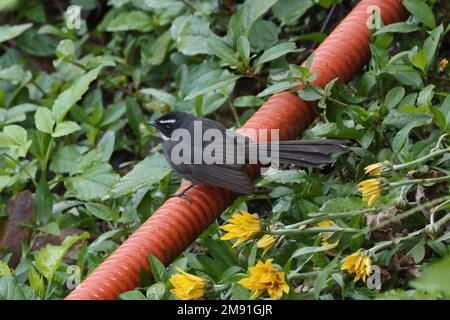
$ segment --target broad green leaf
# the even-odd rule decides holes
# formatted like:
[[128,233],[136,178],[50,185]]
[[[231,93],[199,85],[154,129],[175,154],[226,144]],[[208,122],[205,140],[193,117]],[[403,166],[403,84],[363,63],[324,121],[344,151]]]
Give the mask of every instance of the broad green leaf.
[[280,57],[296,50],[296,46],[295,43],[291,42],[284,42],[286,43],[281,43],[276,45],[273,47],[266,50],[258,59],[255,63],[255,67],[262,64],[276,59]]
[[257,95],[257,97],[264,97],[276,93],[280,92],[285,91],[298,86],[298,82],[288,81],[281,81],[283,82],[278,82],[268,87]]
[[38,224],[45,223],[47,222],[52,213],[53,199],[52,193],[50,191],[47,180],[45,175],[41,175],[39,180],[34,199],[34,205],[36,212],[35,219]]
[[115,173],[109,164],[100,162],[96,162],[85,168],[80,174],[67,178],[64,183],[69,192],[79,199],[87,201],[96,199],[100,199],[106,195],[117,182],[119,180],[119,176]]
[[330,248],[326,246],[321,246],[323,247],[303,247],[295,251],[291,256],[291,258],[295,258],[304,255],[315,254],[313,253],[323,252],[329,250]]
[[161,263],[157,257],[150,253],[148,256],[149,264],[150,264],[151,272],[156,281],[161,282],[166,282],[166,271],[165,266]]
[[113,196],[117,197],[118,196],[131,193],[144,186],[151,185],[160,181],[169,174],[171,170],[163,155],[157,153],[147,157],[136,165],[131,171],[121,178],[119,182],[114,186],[111,192]]
[[55,121],[52,112],[47,108],[43,107],[39,107],[36,112],[35,115],[35,122],[36,128],[40,131],[47,133],[52,134]]
[[445,294],[448,299],[450,296],[450,257],[446,257],[446,258],[434,263],[427,267],[420,277],[411,281],[410,284],[414,287],[426,291],[430,293],[441,293]]
[[3,276],[11,276],[12,274],[10,269],[8,265],[2,260],[0,260],[0,277]]
[[283,24],[292,25],[296,23],[300,17],[302,17],[307,11],[309,9],[314,6],[314,2],[309,0],[278,0],[278,2],[274,5],[272,9],[274,16],[278,18]]
[[445,115],[446,123],[446,129],[449,130],[450,130],[450,95],[448,95],[445,99],[440,109],[442,114]]
[[76,123],[72,121],[64,121],[57,124],[55,130],[52,134],[53,137],[59,137],[68,135],[76,131],[81,130],[81,127]]
[[147,300],[147,298],[138,290],[131,290],[133,291],[128,291],[120,294],[118,298],[121,300]]
[[141,135],[140,128],[140,124],[143,123],[144,119],[145,119],[140,107],[138,103],[134,99],[130,97],[126,97],[126,103],[127,111],[128,123],[136,137],[140,139]]
[[52,108],[52,112],[54,116],[57,123],[61,123],[67,113],[74,104],[81,99],[81,98],[88,89],[91,82],[97,78],[100,71],[102,67],[97,67],[75,80],[73,84],[66,90],[59,94],[54,103]]
[[420,91],[417,101],[417,103],[419,107],[427,108],[432,105],[432,101],[434,94],[435,85],[430,84],[430,85],[427,86]]
[[4,276],[0,277],[0,300],[25,300],[25,295],[20,283],[13,277],[11,276]]
[[425,24],[428,28],[433,29],[436,27],[436,20],[433,13],[431,9],[424,0],[403,0],[403,3],[407,10],[411,13],[420,21]]
[[194,99],[196,97],[204,94],[227,86],[233,83],[237,80],[243,76],[237,75],[227,75],[229,76],[222,77],[218,82],[214,83],[209,86],[208,87],[192,91],[190,94],[185,97],[185,101]]
[[0,26],[0,43],[7,41],[14,38],[18,36],[24,32],[28,29],[32,27],[32,23],[25,23],[27,24],[12,25],[14,26],[8,25],[6,25]]
[[240,59],[246,63],[244,64],[247,64],[250,58],[250,44],[247,37],[243,36],[240,36],[237,41],[237,47],[239,55],[242,58]]
[[72,168],[77,164],[81,155],[75,146],[71,145],[67,145],[69,146],[64,146],[59,149],[53,157],[50,167],[51,170],[56,173],[67,173],[71,172]]
[[28,280],[31,288],[33,288],[38,294],[41,299],[43,299],[45,294],[45,290],[43,277],[36,270],[32,265],[29,270],[28,276]]
[[52,281],[53,277],[55,273],[58,269],[64,257],[67,252],[77,241],[88,239],[90,235],[86,232],[78,236],[74,235],[66,237],[60,246],[48,244],[38,252],[35,256],[35,262],[37,270],[49,281]]
[[140,90],[141,93],[145,95],[150,95],[163,102],[173,108],[174,107],[177,100],[173,95],[164,91],[152,88],[148,88]]
[[374,36],[375,36],[387,33],[407,33],[414,32],[419,30],[421,29],[417,25],[405,22],[400,22],[391,24],[388,25],[383,27],[374,34]]
[[102,204],[96,203],[85,203],[85,207],[89,213],[100,219],[110,221],[117,221],[119,218],[119,213],[115,210],[109,207]]
[[147,32],[153,30],[153,22],[151,17],[147,14],[142,11],[134,10],[135,11],[124,12],[115,17],[109,24],[107,27],[107,31],[111,32],[124,31],[137,30],[135,31]]
[[278,0],[247,0],[242,7],[233,14],[228,25],[228,34],[234,42],[239,36],[243,35],[248,37],[254,23],[270,9]]
[[388,110],[395,108],[402,100],[405,95],[406,90],[402,87],[397,87],[392,89],[391,89],[386,96],[385,101],[385,105]]
[[226,44],[226,42],[221,39],[216,37],[213,37],[208,39],[207,43],[212,53],[218,57],[222,60],[228,65],[233,66],[237,65],[239,62],[234,51]]
[[263,103],[264,105],[264,100],[258,97],[254,96],[243,96],[236,98],[233,102],[234,106],[239,107],[250,107],[261,106]]
[[27,131],[20,126],[16,125],[8,125],[3,128],[3,132],[0,132],[0,147],[10,148],[9,149],[8,153],[13,157],[17,158],[26,156],[28,150],[31,145],[31,141],[27,140]]
[[320,271],[316,278],[314,282],[314,295],[315,299],[318,299],[321,291],[330,275],[330,274],[338,263],[341,256],[337,255],[327,266]]
[[60,41],[56,49],[55,55],[56,53],[57,58],[67,60],[71,60],[74,58],[75,52],[75,47],[74,42],[68,39],[65,39]]

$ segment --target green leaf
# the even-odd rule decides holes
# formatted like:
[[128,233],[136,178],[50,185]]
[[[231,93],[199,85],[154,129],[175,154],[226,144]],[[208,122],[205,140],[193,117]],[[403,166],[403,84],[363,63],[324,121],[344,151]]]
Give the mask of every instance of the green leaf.
[[75,55],[75,47],[74,42],[68,39],[65,39],[60,41],[57,47],[55,53],[58,59],[70,60],[69,61],[73,59]]
[[450,286],[448,285],[450,282],[450,257],[447,257],[435,263],[434,263],[427,267],[420,277],[411,281],[410,285],[418,289],[426,291],[430,293],[441,293],[445,294],[447,298],[450,297]]
[[303,255],[307,255],[326,251],[330,249],[329,247],[325,246],[321,247],[304,247],[296,250],[291,256],[291,258],[296,258]]
[[113,196],[118,197],[118,196],[131,193],[144,186],[151,185],[160,181],[169,174],[171,170],[163,155],[157,153],[147,157],[136,165],[131,171],[121,178],[119,182],[114,186],[111,192]]
[[25,295],[23,289],[22,289],[20,284],[14,277],[10,276],[2,276],[4,277],[0,277],[0,300],[4,299],[5,300],[25,300]]
[[391,89],[386,96],[385,101],[385,105],[388,110],[395,108],[402,100],[405,95],[406,90],[402,87],[397,87],[392,89]]
[[148,64],[157,66],[163,63],[170,48],[170,44],[172,40],[170,32],[171,31],[167,31],[158,36],[158,37],[153,43],[150,49],[150,53],[143,52],[143,56],[145,57],[145,60]]
[[411,13],[420,21],[425,24],[428,28],[433,29],[436,27],[436,20],[432,11],[425,1],[421,0],[403,0],[403,3],[407,10]]
[[2,260],[0,260],[0,277],[5,276],[11,276],[12,274],[10,269],[8,265]]
[[296,51],[296,47],[295,43],[291,42],[284,42],[286,43],[282,43],[275,45],[275,46],[268,49],[261,55],[255,63],[255,66],[257,66],[276,59],[287,54],[291,52]]
[[239,36],[243,35],[248,37],[254,23],[270,9],[278,0],[247,0],[241,8],[234,13],[229,22],[228,27],[228,34],[234,42]]
[[435,85],[430,84],[430,85],[427,86],[420,91],[417,101],[418,106],[423,108],[427,108],[432,105],[432,101],[434,94]]
[[148,258],[151,270],[151,272],[153,276],[157,282],[166,282],[166,270],[164,265],[160,262],[158,258],[153,255],[154,254],[149,253]]
[[425,240],[422,238],[408,253],[413,259],[416,264],[417,264],[421,263],[425,256]]
[[214,259],[227,268],[238,265],[239,263],[235,256],[233,254],[230,247],[223,242],[218,242],[213,240],[209,238],[205,238],[203,242],[206,247]]
[[72,168],[74,168],[78,162],[81,155],[75,146],[70,145],[68,146],[64,146],[59,149],[54,156],[52,161],[50,165],[51,170],[56,173],[67,173],[71,172]]
[[110,32],[124,31],[137,30],[135,31],[147,32],[153,30],[153,25],[152,18],[148,15],[142,11],[136,10],[132,11],[126,12],[121,13],[112,20],[108,25],[106,30]]
[[133,291],[128,291],[120,294],[118,298],[121,300],[147,300],[147,298],[138,290],[131,290]]
[[27,139],[27,131],[20,126],[16,125],[8,125],[3,128],[3,132],[0,132],[0,147],[5,147],[10,148],[8,152],[12,157],[16,158],[21,157],[25,157],[30,146],[32,142]]
[[84,205],[88,212],[98,218],[103,220],[110,221],[115,221],[119,220],[119,214],[117,211],[102,204],[96,203],[85,203]]
[[36,128],[40,131],[47,133],[52,134],[54,125],[55,123],[52,112],[47,108],[43,107],[39,107],[36,112],[35,115],[35,122]]
[[41,175],[39,180],[34,199],[34,205],[36,212],[36,221],[38,225],[42,223],[46,223],[51,215],[52,214],[53,198],[49,188],[47,180],[45,175]]
[[280,92],[285,91],[298,86],[298,82],[288,81],[281,81],[283,82],[278,82],[268,87],[257,95],[257,97],[264,97],[276,93]]
[[39,274],[33,266],[31,266],[29,270],[28,276],[28,280],[31,288],[33,288],[38,294],[41,299],[43,299],[45,294],[44,281],[42,275]]
[[231,74],[224,77],[221,77],[219,81],[207,87],[202,89],[194,90],[184,98],[185,101],[194,99],[196,97],[204,94],[227,86],[233,83],[237,80],[243,76],[237,75],[231,75]]
[[64,121],[57,124],[55,130],[52,134],[53,137],[59,137],[68,135],[76,131],[81,130],[81,127],[76,123],[72,121]]
[[112,168],[108,163],[98,162],[94,162],[94,163],[85,168],[81,173],[75,176],[67,178],[64,183],[68,191],[78,198],[82,200],[88,201],[96,199],[100,199],[106,195],[117,182],[119,180],[119,176],[114,172]]
[[224,62],[228,65],[233,66],[237,65],[239,62],[234,51],[227,45],[225,41],[221,39],[216,37],[212,37],[207,40],[208,47],[210,48],[212,53],[218,57]]
[[35,256],[35,261],[37,270],[49,281],[52,281],[53,277],[55,273],[58,269],[64,257],[67,252],[77,241],[88,239],[90,235],[86,232],[78,236],[76,235],[66,237],[60,246],[48,244],[38,252]]
[[374,36],[375,36],[387,33],[407,33],[414,32],[419,30],[421,29],[417,25],[405,22],[399,22],[397,23],[390,24],[388,25],[383,27],[376,32],[375,32]]
[[264,100],[258,97],[254,96],[243,96],[236,98],[233,102],[234,106],[237,107],[251,107],[260,106],[264,104]]
[[76,102],[79,101],[84,94],[89,88],[90,83],[96,79],[102,67],[97,67],[82,76],[76,80],[74,82],[70,87],[58,95],[54,103],[52,108],[52,112],[54,116],[57,123],[60,123],[64,118],[67,113]]
[[27,24],[12,25],[14,26],[8,25],[6,25],[0,26],[0,43],[7,41],[16,37],[23,33],[25,31],[32,27],[33,23],[25,23]]
[[320,293],[331,273],[339,261],[340,257],[338,254],[327,266],[320,271],[316,278],[314,282],[314,295],[315,299],[319,299]]
[[250,58],[250,44],[247,37],[243,36],[240,36],[237,41],[237,47],[239,55],[240,56],[242,61],[244,61],[245,65],[246,63],[247,65]]
[[164,91],[152,88],[148,88],[140,90],[141,93],[145,95],[150,95],[163,102],[169,106],[173,108],[174,107],[177,100],[176,97],[171,94]]
[[445,99],[440,109],[442,114],[445,115],[446,123],[446,129],[449,130],[450,130],[450,95],[448,95]]
[[298,20],[300,18],[307,12],[307,10],[314,6],[314,2],[309,0],[301,0],[303,1],[295,0],[279,0],[272,9],[274,16],[278,18],[283,24],[291,25],[295,24]]
[[136,137],[140,138],[141,137],[140,126],[140,122],[141,124],[144,120],[144,116],[139,105],[134,99],[130,97],[126,97],[126,103],[127,111],[128,123],[136,136]]

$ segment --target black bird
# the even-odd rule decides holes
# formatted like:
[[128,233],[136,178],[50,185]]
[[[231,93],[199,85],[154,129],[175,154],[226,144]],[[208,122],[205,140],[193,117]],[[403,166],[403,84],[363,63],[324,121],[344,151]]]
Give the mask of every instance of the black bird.
[[[245,164],[254,163],[255,157],[251,157],[252,152],[258,155],[257,162],[261,161],[258,152],[262,146],[233,131],[227,129],[221,124],[210,119],[202,118],[183,112],[168,112],[150,124],[160,131],[164,140],[163,145],[164,154],[172,169],[192,183],[176,195],[189,199],[185,194],[194,184],[208,184],[228,189],[240,194],[249,194],[254,193],[255,189],[251,180],[245,170]],[[278,141],[278,162],[282,164],[290,164],[305,167],[318,167],[332,162],[331,154],[344,151],[343,141],[330,139],[304,140]],[[203,158],[199,163],[194,161],[195,156],[202,155],[207,147],[216,149],[211,154],[223,160],[219,163],[208,164]],[[180,150],[180,146],[187,147],[189,154],[179,153],[185,161],[174,161],[172,154],[176,147]],[[201,138],[208,129],[215,129],[220,135],[219,139],[213,139],[209,141]],[[178,129],[183,129],[195,139],[175,139],[176,133],[181,133]],[[197,120],[197,129],[201,123],[200,141],[196,146],[194,140],[200,138],[195,136],[195,124]],[[227,148],[235,151],[230,162],[226,162]],[[273,144],[269,143],[267,148],[269,156],[272,155]]]

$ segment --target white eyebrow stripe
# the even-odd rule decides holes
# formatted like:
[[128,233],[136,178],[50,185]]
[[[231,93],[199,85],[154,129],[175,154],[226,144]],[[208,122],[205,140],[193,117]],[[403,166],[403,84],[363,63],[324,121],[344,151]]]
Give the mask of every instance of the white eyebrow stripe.
[[164,124],[167,123],[174,123],[177,121],[174,119],[170,119],[166,120],[161,120],[158,122]]

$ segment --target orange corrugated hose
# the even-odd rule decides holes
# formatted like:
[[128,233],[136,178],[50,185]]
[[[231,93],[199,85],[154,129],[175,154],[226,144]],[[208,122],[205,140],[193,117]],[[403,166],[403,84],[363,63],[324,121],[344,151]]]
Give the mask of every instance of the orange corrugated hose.
[[[165,264],[169,264],[199,236],[221,213],[231,202],[235,196],[230,192],[216,187],[197,185],[187,193],[192,200],[191,204],[181,198],[172,198],[167,201],[108,258],[79,285],[65,299],[116,299],[120,293],[131,290],[140,285],[140,268],[150,269],[147,259],[148,254],[152,253]],[[311,71],[319,74],[314,84],[323,87],[331,80],[339,77],[341,81],[347,82],[352,79],[369,57],[369,33],[367,22],[370,16],[369,6],[379,6],[383,23],[388,24],[399,21],[403,18],[405,12],[400,0],[362,0],[329,36],[315,52]],[[314,110],[293,93],[284,92],[273,95],[239,131],[243,134],[250,134],[250,129],[280,129],[280,140],[294,139],[310,125],[315,117]]]

